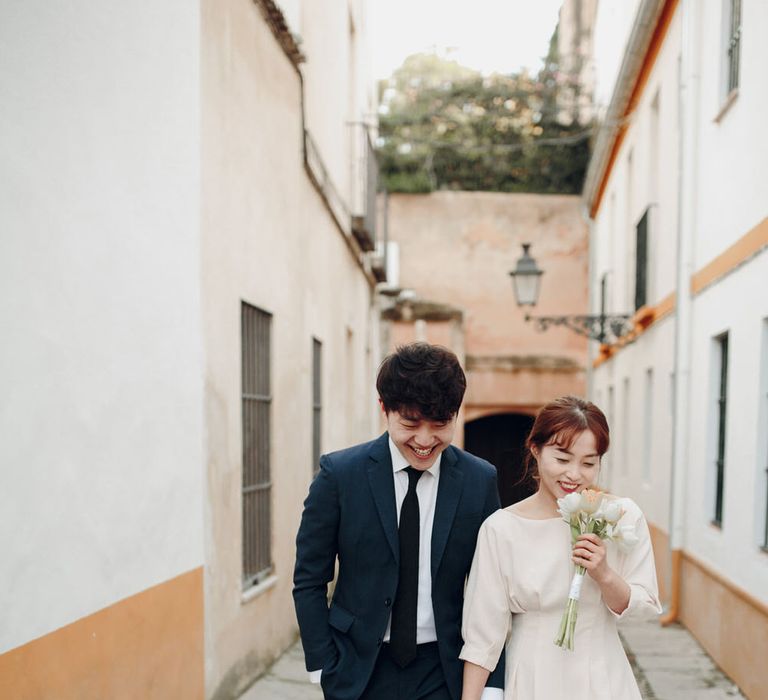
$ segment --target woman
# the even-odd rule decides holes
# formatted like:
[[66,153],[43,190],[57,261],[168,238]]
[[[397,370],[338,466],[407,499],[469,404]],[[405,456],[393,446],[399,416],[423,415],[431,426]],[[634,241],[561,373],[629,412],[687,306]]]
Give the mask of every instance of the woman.
[[[463,625],[464,646],[459,657],[465,661],[462,700],[479,700],[489,672],[494,669],[506,642],[505,700],[640,700],[641,696],[617,633],[616,622],[632,609],[643,605],[660,613],[656,575],[648,528],[640,509],[630,499],[618,499],[624,512],[618,526],[634,526],[639,542],[626,552],[592,534],[581,535],[572,546],[569,526],[558,514],[557,499],[596,485],[602,457],[609,447],[609,430],[604,414],[594,404],[571,395],[550,402],[539,412],[526,443],[539,487],[534,495],[490,516],[481,528],[465,598]],[[580,597],[573,652],[554,645],[576,564],[586,569]]]

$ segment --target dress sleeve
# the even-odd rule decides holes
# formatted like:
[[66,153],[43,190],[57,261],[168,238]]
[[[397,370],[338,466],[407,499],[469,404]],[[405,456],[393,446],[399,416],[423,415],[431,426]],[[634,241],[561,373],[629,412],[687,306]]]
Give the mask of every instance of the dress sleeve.
[[506,580],[501,571],[497,539],[498,534],[493,524],[498,521],[496,516],[492,516],[480,527],[477,544],[466,590],[463,613],[462,635],[465,643],[458,658],[480,666],[492,672],[498,663],[508,632],[511,616]]
[[659,600],[657,577],[649,529],[645,518],[639,507],[629,499],[624,499],[625,513],[617,525],[634,527],[635,534],[638,539],[636,544],[620,554],[618,574],[630,585],[630,599],[627,607],[620,615],[609,609],[613,616],[618,619],[622,619],[638,608],[647,607],[659,614],[662,610]]

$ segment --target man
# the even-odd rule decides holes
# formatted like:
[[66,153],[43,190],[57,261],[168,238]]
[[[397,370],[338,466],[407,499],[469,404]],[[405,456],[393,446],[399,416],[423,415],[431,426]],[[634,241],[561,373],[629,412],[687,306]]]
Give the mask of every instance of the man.
[[[320,680],[326,700],[460,700],[462,664],[458,657],[462,645],[461,622],[465,580],[473,558],[478,529],[485,518],[500,507],[494,466],[451,445],[458,411],[466,388],[466,378],[455,355],[444,348],[417,342],[400,348],[381,363],[376,386],[388,431],[374,441],[321,457],[320,471],[310,487],[297,538],[297,556],[294,577],[294,598],[307,666]],[[489,680],[482,700],[502,699],[503,658]],[[338,576],[330,608],[326,597],[338,557]]]

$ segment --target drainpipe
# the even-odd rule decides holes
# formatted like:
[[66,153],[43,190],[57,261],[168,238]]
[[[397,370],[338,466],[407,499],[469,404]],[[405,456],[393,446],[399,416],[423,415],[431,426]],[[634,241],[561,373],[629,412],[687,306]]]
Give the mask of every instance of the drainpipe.
[[690,281],[693,269],[693,249],[696,227],[697,201],[699,62],[700,42],[695,0],[681,0],[682,33],[681,37],[682,51],[678,66],[678,150],[677,247],[674,357],[673,406],[672,430],[673,440],[669,513],[670,585],[670,603],[667,613],[660,619],[663,626],[678,620],[680,610],[680,578],[686,527],[686,496],[688,482],[688,444],[692,301]]

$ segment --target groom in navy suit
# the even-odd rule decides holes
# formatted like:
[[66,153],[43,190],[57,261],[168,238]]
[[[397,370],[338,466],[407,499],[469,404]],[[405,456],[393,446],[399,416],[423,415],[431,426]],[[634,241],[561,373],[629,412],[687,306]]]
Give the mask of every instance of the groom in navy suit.
[[[460,700],[462,664],[458,657],[462,645],[461,624],[465,580],[473,558],[478,529],[485,518],[500,507],[494,466],[450,445],[467,382],[456,356],[444,348],[417,342],[400,348],[382,362],[376,384],[388,431],[376,440],[320,457],[320,471],[310,487],[297,538],[297,553],[294,577],[294,599],[308,671],[319,678],[326,700]],[[489,680],[482,700],[502,699],[504,656]],[[329,607],[327,597],[338,559],[338,577]]]

